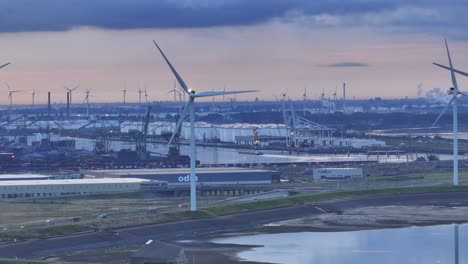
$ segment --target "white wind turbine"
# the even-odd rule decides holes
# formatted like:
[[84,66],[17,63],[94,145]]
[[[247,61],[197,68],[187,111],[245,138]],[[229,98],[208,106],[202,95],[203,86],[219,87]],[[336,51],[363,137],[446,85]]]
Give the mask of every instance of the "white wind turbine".
[[31,92],[32,98],[32,106],[36,105],[35,104],[35,91],[34,88]]
[[13,102],[13,94],[19,92],[21,92],[21,90],[12,90],[8,83],[6,81],[5,83],[9,90],[9,94],[8,99],[10,103],[9,111],[9,115],[11,118],[11,114]]
[[458,164],[458,95],[468,95],[468,93],[459,90],[457,82],[455,75],[455,72],[466,75],[468,76],[468,74],[462,72],[454,69],[452,63],[447,41],[445,39],[445,44],[449,63],[449,67],[441,65],[437,63],[433,63],[437,66],[447,69],[451,71],[451,78],[453,87],[449,88],[448,94],[453,97],[451,99],[444,108],[431,127],[434,127],[438,121],[448,108],[452,105],[453,111],[453,184],[457,186],[459,181]]
[[126,88],[126,86],[123,90],[122,88],[123,96],[123,102],[125,105],[126,101],[126,90],[127,92]]
[[184,94],[186,93],[188,95],[189,99],[182,112],[174,130],[174,132],[169,140],[169,144],[171,144],[177,132],[181,126],[186,117],[188,111],[190,111],[190,167],[191,171],[190,176],[190,195],[191,211],[197,211],[196,198],[196,165],[195,126],[195,99],[199,98],[232,94],[254,92],[256,92],[252,90],[244,91],[231,91],[209,92],[202,92],[197,94],[195,91],[189,88],[178,73],[160,48],[157,43],[153,40],[155,45],[163,57],[176,79],[180,86],[183,90]]

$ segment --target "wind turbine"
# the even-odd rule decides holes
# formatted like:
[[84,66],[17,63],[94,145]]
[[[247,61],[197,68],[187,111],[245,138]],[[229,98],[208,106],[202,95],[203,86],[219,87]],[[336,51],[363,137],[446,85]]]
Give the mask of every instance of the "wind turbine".
[[253,92],[255,92],[251,90],[245,91],[238,91],[206,92],[197,93],[186,85],[186,84],[178,73],[160,48],[157,43],[153,40],[154,43],[169,67],[183,91],[185,93],[188,95],[189,99],[183,110],[177,123],[173,133],[168,143],[171,144],[177,132],[181,126],[186,117],[188,111],[190,111],[190,167],[191,171],[190,176],[190,191],[191,211],[197,211],[196,198],[196,165],[195,126],[195,99],[199,98],[223,95]]
[[0,66],[0,69],[9,65],[10,64],[12,63],[9,62]]
[[459,181],[458,164],[458,95],[468,95],[468,93],[459,90],[457,82],[455,75],[455,71],[465,75],[466,73],[456,70],[454,70],[447,42],[445,39],[445,44],[449,63],[449,67],[434,63],[437,66],[450,70],[451,74],[451,78],[453,87],[449,88],[448,94],[453,97],[451,99],[444,108],[431,127],[434,127],[437,122],[450,106],[452,103],[453,113],[453,184],[457,186]]
[[141,104],[141,99],[142,91],[139,87],[138,91],[139,95],[139,104]]
[[304,87],[303,100],[303,115],[305,116],[306,109],[307,93],[307,89],[308,88]]
[[20,92],[22,91],[20,90],[12,90],[8,83],[6,81],[5,83],[9,90],[9,94],[8,98],[10,103],[9,115],[11,118],[11,114],[13,102],[13,93]]
[[176,86],[176,81],[175,79],[173,88],[170,92],[169,90],[169,93],[173,93],[173,99],[175,103],[177,100],[177,93],[179,96],[180,102],[181,100],[180,96],[181,94],[181,93],[177,91]]
[[337,88],[335,88],[335,90],[333,94],[333,112],[337,111],[336,110],[336,102]]
[[32,98],[32,106],[36,105],[35,104],[35,91],[34,88],[31,92]]
[[125,105],[126,101],[126,90],[127,92],[126,88],[126,86],[123,90],[122,88],[123,96],[123,102]]
[[70,107],[72,104],[72,92],[78,88],[80,86],[75,86],[75,87],[70,89],[66,87],[64,87],[65,89],[69,91],[69,99],[70,97],[69,101]]
[[89,112],[90,108],[89,97],[90,92],[88,88],[85,93],[86,94],[85,97],[84,101],[86,104],[87,109],[86,112],[86,116],[89,117]]
[[148,95],[146,87],[146,84],[145,86],[144,94],[145,98],[145,103],[148,104]]

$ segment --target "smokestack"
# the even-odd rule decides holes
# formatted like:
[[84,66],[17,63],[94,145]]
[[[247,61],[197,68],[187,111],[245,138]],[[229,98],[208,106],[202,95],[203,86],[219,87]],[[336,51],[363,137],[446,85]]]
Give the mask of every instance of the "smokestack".
[[346,84],[347,83],[343,82],[343,112],[346,112]]
[[50,121],[51,107],[51,94],[52,93],[48,92],[48,118]]
[[67,92],[67,100],[66,113],[67,117],[69,116],[70,104],[70,92]]
[[50,123],[51,107],[51,94],[52,93],[48,92],[48,111],[47,128],[47,139],[49,143],[50,141]]

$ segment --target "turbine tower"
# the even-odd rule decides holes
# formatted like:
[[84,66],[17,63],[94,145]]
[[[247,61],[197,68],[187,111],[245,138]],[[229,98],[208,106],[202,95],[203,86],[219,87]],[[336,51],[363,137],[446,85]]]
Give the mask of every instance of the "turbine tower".
[[146,84],[145,86],[144,94],[145,98],[145,103],[148,104],[148,95],[146,87]]
[[196,198],[196,155],[195,136],[196,138],[195,129],[195,99],[199,98],[231,94],[255,92],[251,90],[247,91],[233,91],[225,92],[227,91],[217,92],[202,92],[197,94],[195,91],[189,88],[178,73],[160,48],[157,43],[153,40],[154,43],[169,67],[183,91],[185,93],[188,95],[189,99],[183,110],[177,123],[173,133],[168,143],[171,144],[177,132],[181,126],[186,117],[188,111],[190,111],[190,167],[191,171],[190,176],[190,191],[191,211],[197,211]]
[[457,82],[455,75],[455,72],[459,72],[463,75],[462,71],[454,70],[447,42],[445,39],[445,45],[449,63],[449,67],[434,63],[437,66],[450,70],[451,74],[451,78],[453,87],[449,88],[448,94],[452,97],[451,99],[444,108],[431,127],[434,127],[437,122],[450,106],[452,104],[453,112],[453,184],[457,186],[459,181],[458,164],[458,95],[468,95],[468,93],[459,90]]
[[123,90],[122,88],[123,96],[123,102],[125,105],[126,101],[126,90],[127,92],[126,88],[126,86]]
[[87,109],[86,112],[86,116],[89,117],[89,112],[90,108],[89,97],[90,92],[88,88],[85,93],[86,94],[85,97],[84,101],[86,104]]
[[21,90],[12,90],[8,83],[6,81],[5,83],[9,90],[9,94],[8,99],[10,104],[9,107],[9,117],[11,118],[12,109],[13,101],[13,94],[19,92],[21,92]]
[[139,88],[138,92],[139,96],[139,104],[141,104],[141,100],[142,90]]
[[308,88],[304,87],[304,91],[302,97],[303,95],[303,114],[305,117],[306,110],[307,94],[307,89]]
[[35,104],[35,91],[34,88],[31,92],[32,98],[32,106],[36,105]]

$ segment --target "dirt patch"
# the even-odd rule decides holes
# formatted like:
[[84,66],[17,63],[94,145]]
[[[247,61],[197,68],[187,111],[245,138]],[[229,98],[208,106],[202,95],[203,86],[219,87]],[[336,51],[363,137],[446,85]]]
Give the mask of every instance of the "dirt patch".
[[270,223],[259,229],[263,232],[276,232],[297,231],[342,231],[405,227],[412,226],[421,226],[468,222],[468,207],[419,206],[397,206],[393,205],[391,206],[365,207],[349,209],[343,211],[310,216],[302,218]]

